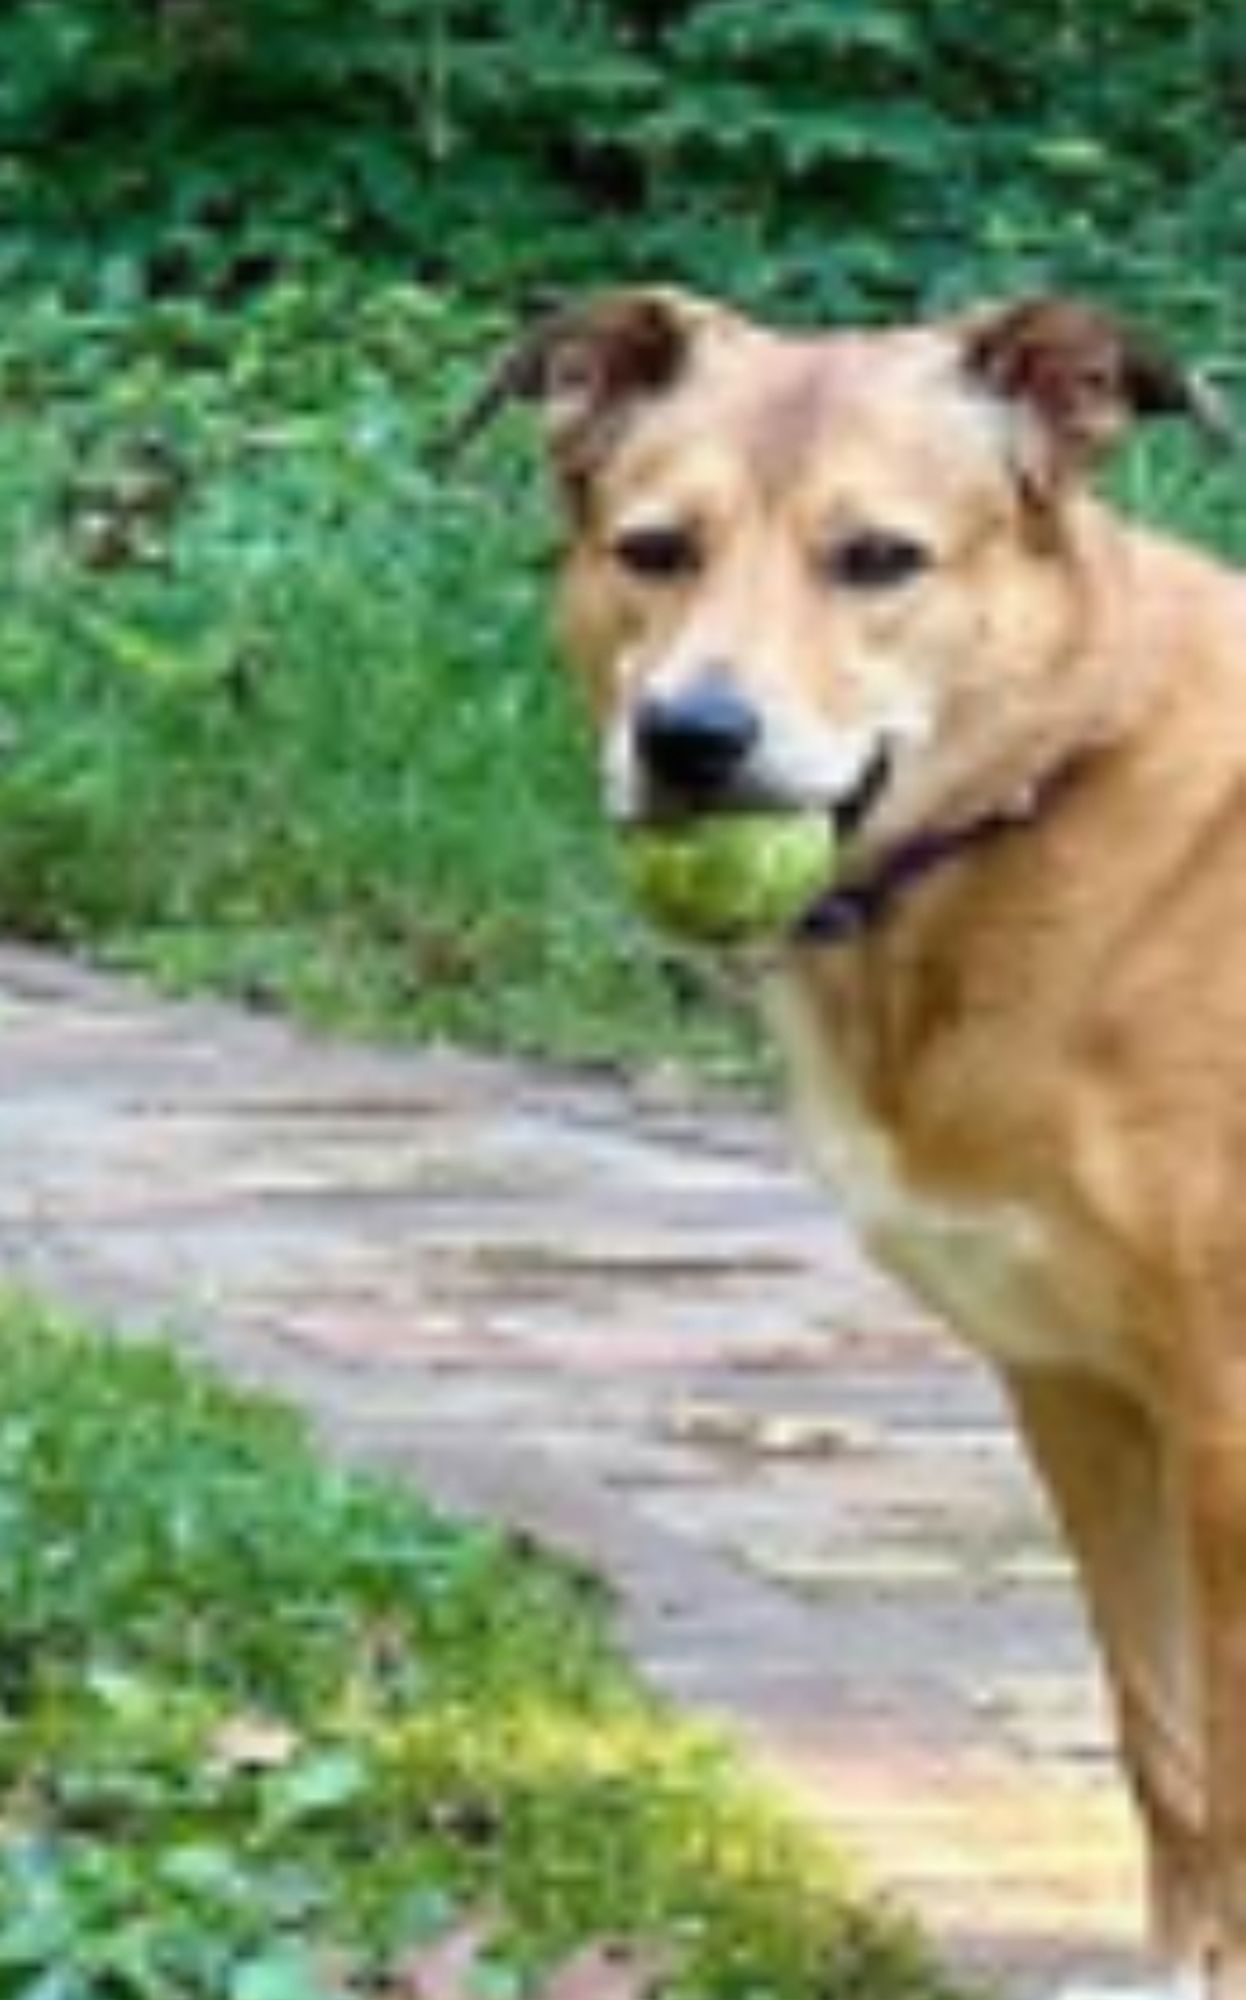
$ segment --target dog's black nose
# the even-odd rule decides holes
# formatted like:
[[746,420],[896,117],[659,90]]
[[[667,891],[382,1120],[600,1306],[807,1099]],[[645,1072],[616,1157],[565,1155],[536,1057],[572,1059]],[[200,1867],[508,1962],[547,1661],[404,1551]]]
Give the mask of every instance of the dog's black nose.
[[727,790],[737,777],[760,732],[760,720],[753,706],[720,676],[708,676],[675,695],[646,697],[635,716],[635,743],[644,774],[672,793],[702,797]]

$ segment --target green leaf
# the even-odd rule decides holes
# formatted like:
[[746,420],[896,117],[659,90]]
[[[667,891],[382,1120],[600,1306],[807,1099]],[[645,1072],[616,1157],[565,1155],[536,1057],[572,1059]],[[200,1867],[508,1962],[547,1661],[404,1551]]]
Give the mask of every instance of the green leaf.
[[228,1992],[229,2000],[346,2000],[342,1988],[327,1983],[306,1951],[295,1945],[281,1945],[239,1964],[231,1976]]
[[25,1903],[0,1927],[0,1968],[21,1969],[49,1968],[72,1951],[78,1934],[78,1923],[60,1877],[40,1878],[22,1868],[4,1884],[7,1893],[21,1892]]
[[838,57],[859,49],[883,56],[906,56],[918,52],[920,44],[915,20],[899,6],[875,0],[788,0],[780,7],[767,0],[715,0],[715,4],[697,7],[673,37],[673,51],[680,57],[708,63],[750,63],[756,68],[775,56]]
[[329,1816],[354,1803],[367,1789],[369,1778],[367,1765],[357,1752],[344,1748],[332,1749],[290,1765],[270,1778],[265,1788],[265,1801],[270,1824],[284,1828],[307,1820]]
[[41,1973],[32,1981],[15,1990],[11,2000],[98,2000],[92,1982],[86,1974],[70,1965],[49,1968]]
[[244,1907],[254,1900],[251,1878],[234,1853],[226,1847],[205,1841],[191,1841],[173,1848],[161,1857],[158,1867],[159,1878],[174,1890],[192,1899],[227,1908]]

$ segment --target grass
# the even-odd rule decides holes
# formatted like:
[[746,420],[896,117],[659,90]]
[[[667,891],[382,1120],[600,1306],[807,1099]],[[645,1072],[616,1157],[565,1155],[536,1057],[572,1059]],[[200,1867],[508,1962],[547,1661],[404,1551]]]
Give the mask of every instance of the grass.
[[[749,1031],[688,965],[663,953],[626,906],[599,823],[580,716],[550,658],[543,613],[552,533],[530,435],[504,427],[451,476],[430,470],[429,442],[477,381],[499,326],[423,291],[330,271],[305,282],[291,276],[233,314],[176,302],[87,314],[49,296],[13,304],[0,339],[0,527],[10,556],[0,626],[0,927],[142,967],[173,986],[213,985],[256,1004],[291,1006],[315,1022],[372,1033],[438,1036],[579,1060],[637,1062],[655,1048],[723,1075],[749,1073],[756,1057]],[[1242,554],[1238,469],[1169,439],[1134,456],[1121,478],[1132,505]],[[1226,309],[1222,367],[1240,352]]]
[[705,1003],[693,973],[668,963],[625,904],[598,816],[577,706],[551,662],[543,624],[550,527],[530,441],[503,433],[452,478],[428,469],[430,439],[476,383],[500,331],[408,287],[357,298],[290,285],[227,330],[211,317],[102,323],[86,361],[82,326],[51,328],[42,354],[29,322],[9,339],[7,413],[0,434],[0,514],[17,578],[0,610],[0,695],[6,751],[0,762],[0,925],[142,965],[173,985],[215,984],[253,1002],[293,1006],[313,1021],[606,1061],[667,1045],[732,1066],[744,1046],[736,1023]]
[[0,1990],[21,2000],[379,2000],[396,1959],[470,1910],[494,1910],[492,1963],[482,2000],[513,2000],[578,1941],[605,1935],[664,1943],[675,2000],[931,2000],[949,1991],[906,1929],[859,1902],[831,1848],[738,1769],[718,1742],[678,1721],[639,1690],[611,1650],[598,1590],[491,1528],[440,1518],[397,1487],[324,1464],[288,1411],[230,1391],[162,1346],[108,1342],[12,1298],[0,1303],[0,1788]]

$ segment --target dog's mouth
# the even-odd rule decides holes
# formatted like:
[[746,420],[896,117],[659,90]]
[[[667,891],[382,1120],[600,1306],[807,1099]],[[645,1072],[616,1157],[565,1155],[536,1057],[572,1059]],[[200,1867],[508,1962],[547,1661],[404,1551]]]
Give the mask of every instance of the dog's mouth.
[[650,779],[639,802],[609,812],[616,824],[642,828],[687,828],[702,820],[762,814],[780,817],[820,811],[827,816],[829,833],[837,850],[854,843],[890,784],[894,766],[893,746],[884,739],[879,742],[844,790],[831,794],[819,789],[792,786],[763,772],[748,770],[722,788],[670,787]]
[[786,933],[793,942],[807,941],[818,934],[825,916],[842,893],[840,879],[842,859],[866,826],[876,805],[880,804],[893,776],[894,756],[892,747],[881,739],[850,787],[830,802],[829,811],[827,880],[799,911]]
[[643,812],[619,817],[630,886],[659,926],[703,945],[796,944],[817,935],[844,895],[843,877],[853,878],[853,849],[892,777],[893,750],[880,740],[845,789],[833,795],[737,785],[708,798],[666,798],[650,790]]
[[863,828],[874,807],[881,799],[891,780],[894,760],[891,745],[881,740],[849,789],[832,801],[830,809],[832,827],[838,844],[849,844]]

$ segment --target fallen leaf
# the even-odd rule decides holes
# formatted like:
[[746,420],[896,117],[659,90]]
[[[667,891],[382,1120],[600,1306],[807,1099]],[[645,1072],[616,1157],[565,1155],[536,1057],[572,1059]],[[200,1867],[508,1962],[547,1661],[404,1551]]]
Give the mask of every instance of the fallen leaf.
[[784,1457],[821,1457],[864,1454],[878,1448],[881,1436],[875,1427],[861,1420],[829,1416],[808,1417],[781,1415],[760,1420],[752,1441],[754,1448],[764,1455]]
[[665,1426],[670,1435],[680,1442],[737,1447],[747,1445],[756,1422],[750,1413],[734,1405],[706,1400],[682,1402],[669,1412]]
[[210,1762],[214,1770],[226,1775],[241,1771],[267,1771],[281,1768],[293,1761],[301,1746],[300,1738],[290,1727],[272,1718],[255,1715],[239,1715],[228,1720],[217,1730],[210,1743]]
[[558,1967],[543,1989],[542,2000],[642,2000],[659,1978],[664,1968],[661,1954],[656,1951],[636,1950],[607,1942],[591,1942]]
[[469,1919],[430,1943],[413,1948],[391,1969],[382,2000],[467,2000],[471,1973],[478,1955],[486,1944],[493,1920],[487,1916]]
[[811,1458],[864,1454],[878,1449],[882,1438],[877,1428],[863,1420],[832,1415],[769,1414],[709,1400],[696,1400],[679,1404],[668,1416],[666,1428],[677,1441],[747,1451],[760,1457]]
[[[431,1943],[409,1951],[393,1970],[379,2000],[471,2000],[478,1959],[487,1946],[489,1935],[497,1926],[497,1918],[487,1916],[470,1919]],[[642,2000],[665,1970],[664,1956],[655,1949],[639,1949],[598,1939],[585,1945],[552,1971],[538,1990],[535,2000]]]

